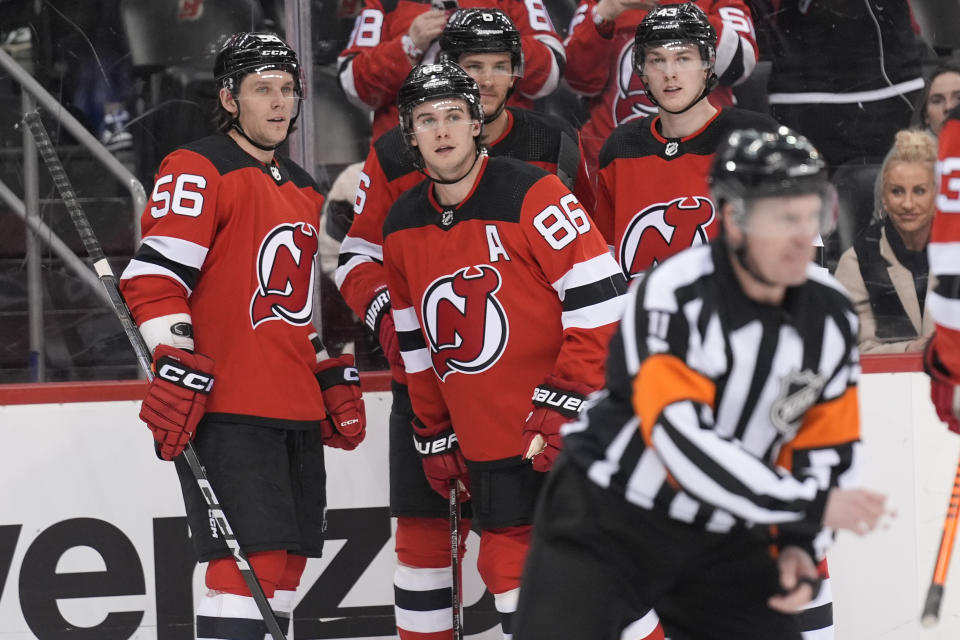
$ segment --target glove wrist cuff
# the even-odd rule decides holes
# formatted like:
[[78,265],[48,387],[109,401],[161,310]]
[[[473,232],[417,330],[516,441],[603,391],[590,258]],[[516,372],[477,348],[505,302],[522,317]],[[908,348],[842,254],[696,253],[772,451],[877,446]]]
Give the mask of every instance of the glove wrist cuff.
[[533,406],[551,409],[570,419],[578,417],[581,408],[586,400],[586,394],[577,391],[567,390],[548,382],[537,386],[534,390],[532,401]]
[[421,457],[427,457],[449,453],[459,448],[459,445],[456,434],[452,428],[431,436],[422,436],[416,433],[413,434],[414,446]]
[[381,321],[384,315],[390,311],[391,307],[391,298],[388,290],[385,288],[376,293],[373,298],[367,306],[364,316],[364,323],[375,336],[379,336],[379,330]]

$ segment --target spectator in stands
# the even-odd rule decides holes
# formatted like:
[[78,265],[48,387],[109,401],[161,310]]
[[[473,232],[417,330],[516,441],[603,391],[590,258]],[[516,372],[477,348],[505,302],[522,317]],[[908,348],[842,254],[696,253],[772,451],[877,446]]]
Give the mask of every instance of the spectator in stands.
[[761,42],[769,42],[772,70],[768,85],[771,115],[778,121],[806,135],[833,167],[867,158],[881,159],[892,144],[894,133],[908,126],[918,96],[923,87],[921,60],[924,48],[908,0],[870,0],[866,2],[811,2],[807,0],[749,0]]
[[960,59],[956,58],[943,61],[933,70],[926,85],[912,122],[912,127],[929,129],[935,136],[939,136],[941,130],[950,111],[960,103]]
[[[565,77],[571,89],[587,99],[590,117],[581,130],[584,160],[591,178],[595,181],[599,151],[604,142],[615,127],[635,119],[657,113],[657,106],[650,101],[639,78],[633,72],[632,62],[635,30],[648,12],[662,3],[657,0],[582,0],[571,22],[564,45],[568,53]],[[751,14],[743,0],[697,0],[695,4],[704,10],[717,33],[715,71],[720,84],[711,94],[709,100],[715,106],[728,106],[733,103],[731,87],[745,80],[752,72],[757,61],[757,51]]]
[[925,131],[905,130],[897,133],[894,145],[884,160],[877,182],[876,206],[878,217],[841,257],[836,272],[837,279],[848,289],[860,319],[859,345],[861,353],[921,352],[933,332],[933,322],[924,304],[928,288],[928,263],[926,250],[933,219],[936,192],[935,171],[937,148],[935,139]]
[[[349,42],[338,61],[339,84],[349,100],[362,107],[374,110],[372,142],[395,126],[398,120],[396,97],[400,87],[415,64],[434,62],[439,49],[437,40],[458,2],[454,0],[434,0],[434,9],[430,4],[413,0],[367,0],[364,10],[357,19]],[[557,89],[565,61],[564,49],[541,0],[460,0],[461,8],[499,8],[513,21],[521,35],[523,55],[523,77],[518,79],[509,104],[531,109],[534,100],[545,97]]]

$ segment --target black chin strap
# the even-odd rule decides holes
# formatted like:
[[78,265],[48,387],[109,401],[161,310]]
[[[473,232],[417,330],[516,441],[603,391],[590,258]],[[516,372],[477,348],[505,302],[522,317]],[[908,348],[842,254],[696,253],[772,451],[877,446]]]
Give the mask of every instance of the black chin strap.
[[457,183],[464,179],[473,169],[480,158],[484,153],[478,144],[475,157],[469,169],[459,177],[454,179],[446,180],[432,176],[421,166],[418,170],[425,178],[437,184],[449,185]]
[[255,141],[247,135],[240,125],[238,120],[235,120],[232,124],[232,129],[236,131],[247,141],[252,145],[257,148],[264,151],[274,151],[284,143],[289,135],[289,126],[288,129],[288,133],[282,141],[274,145],[263,145]]
[[287,132],[283,140],[274,145],[263,145],[255,141],[245,133],[239,122],[239,112],[240,108],[239,101],[237,101],[237,112],[236,116],[231,124],[231,128],[236,131],[247,141],[252,145],[257,148],[264,151],[271,152],[282,146],[289,136],[294,123],[299,115],[299,110],[296,116],[289,121]]

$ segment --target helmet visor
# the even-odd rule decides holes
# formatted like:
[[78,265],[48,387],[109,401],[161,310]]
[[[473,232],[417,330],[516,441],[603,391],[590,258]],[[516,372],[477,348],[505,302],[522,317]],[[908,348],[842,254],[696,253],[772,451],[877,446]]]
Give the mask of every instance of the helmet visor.
[[478,123],[472,116],[469,106],[461,97],[443,97],[423,102],[414,107],[411,114],[411,128],[414,133],[431,133],[443,128],[454,128],[471,126]]
[[768,195],[756,195],[748,200],[733,203],[736,210],[740,212],[738,224],[750,236],[762,238],[807,237],[813,239],[829,235],[835,227],[837,204],[836,191],[831,183],[823,183],[818,190],[792,191],[786,188],[781,192]]
[[711,61],[703,59],[700,49],[696,43],[681,41],[665,41],[652,43],[644,47],[642,58],[638,59],[639,73],[644,74],[654,71],[664,73],[680,72],[710,69]]
[[241,103],[257,104],[267,108],[275,109],[283,115],[293,118],[299,115],[303,98],[292,74],[282,70],[269,68],[248,73],[242,80],[240,90],[234,98]]

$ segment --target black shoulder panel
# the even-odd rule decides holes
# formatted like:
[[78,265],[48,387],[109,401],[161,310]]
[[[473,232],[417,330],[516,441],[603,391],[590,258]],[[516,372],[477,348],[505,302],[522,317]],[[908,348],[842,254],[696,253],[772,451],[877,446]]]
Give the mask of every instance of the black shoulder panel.
[[528,191],[537,181],[550,174],[536,166],[511,158],[490,158],[477,186],[470,197],[455,210],[453,223],[447,226],[441,225],[441,217],[428,200],[428,191],[432,183],[427,179],[401,195],[391,208],[383,227],[384,241],[390,233],[433,225],[442,229],[451,229],[459,223],[470,220],[481,220],[515,222],[520,220],[523,201]]
[[412,152],[404,140],[399,126],[395,126],[376,140],[373,147],[385,176],[389,182],[417,170],[416,166],[413,161]]

